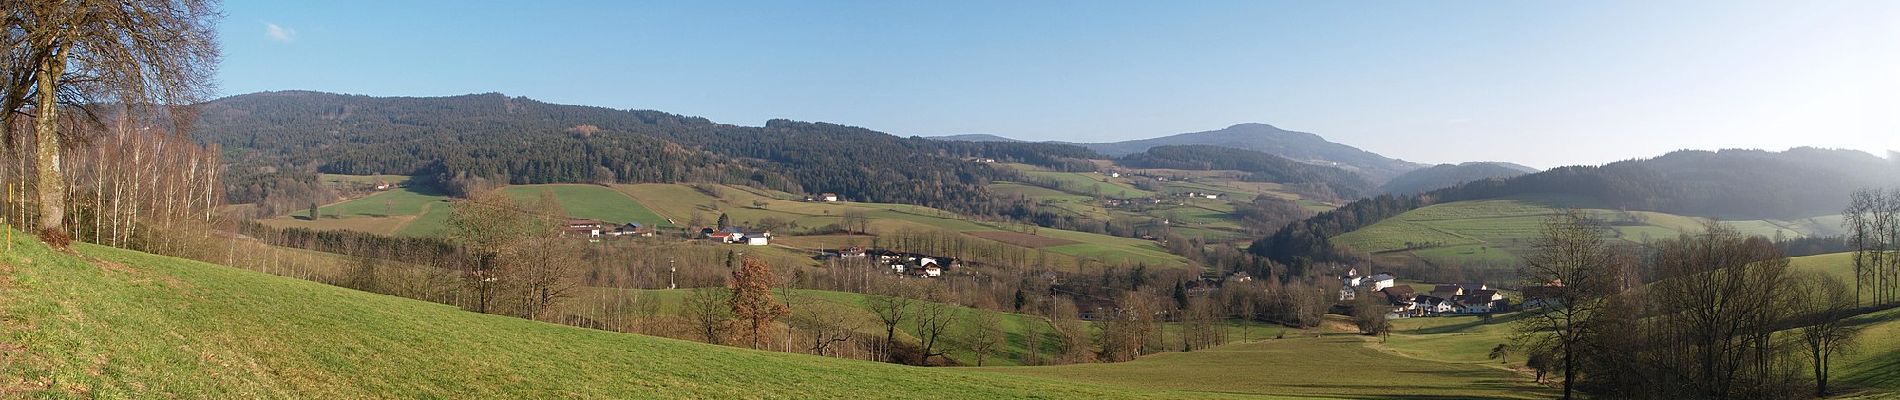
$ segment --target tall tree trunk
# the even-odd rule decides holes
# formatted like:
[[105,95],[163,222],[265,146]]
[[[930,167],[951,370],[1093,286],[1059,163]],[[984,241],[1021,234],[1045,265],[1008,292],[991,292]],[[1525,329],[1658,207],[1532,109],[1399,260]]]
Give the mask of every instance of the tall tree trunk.
[[1573,366],[1574,355],[1572,349],[1573,344],[1565,343],[1563,366],[1564,370],[1563,399],[1568,400],[1573,398],[1574,371]]
[[37,191],[39,198],[41,236],[57,245],[64,245],[68,239],[64,223],[65,211],[65,184],[61,168],[61,146],[58,129],[58,78],[65,73],[65,62],[68,52],[63,46],[56,55],[41,62],[38,74],[38,102],[36,108],[36,135]]

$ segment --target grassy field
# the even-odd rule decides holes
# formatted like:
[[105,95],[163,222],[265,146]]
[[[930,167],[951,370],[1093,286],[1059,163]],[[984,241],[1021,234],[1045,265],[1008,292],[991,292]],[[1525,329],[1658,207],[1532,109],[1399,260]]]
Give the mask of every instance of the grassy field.
[[1124,199],[1153,197],[1155,193],[1135,188],[1129,184],[1127,179],[1108,176],[1098,172],[1067,172],[1053,171],[1034,166],[1022,164],[1004,164],[1008,167],[1016,169],[1032,180],[1052,184],[1060,191],[1089,196],[1099,195],[1110,198]]
[[[1041,355],[1048,358],[1060,350],[1047,318],[1029,315],[953,306],[961,319],[966,321],[980,314],[995,315],[1003,322],[1002,326],[1007,335],[1007,342],[985,361],[986,366],[1020,366],[1029,354],[1028,339],[1023,333],[1028,325],[1037,324],[1037,330],[1045,335]],[[844,314],[862,337],[883,338],[882,325],[864,305],[865,299],[873,295],[844,292],[800,289],[787,291],[783,290],[774,292],[795,310],[816,308]],[[659,315],[680,316],[689,290],[643,290],[600,288],[589,288],[589,292],[578,296],[582,303],[575,308],[584,310],[605,308],[593,302],[622,297],[656,302]],[[966,338],[972,328],[967,324],[953,324],[940,341],[942,348],[948,351],[947,357],[965,365],[975,365],[977,357],[969,348]],[[1273,337],[1286,329],[1276,325],[1252,324],[1245,326],[1230,323],[1223,325],[1230,337]],[[908,343],[919,343],[907,323],[899,327],[898,340]],[[1172,332],[1176,327],[1171,324],[1166,328]]]
[[[391,189],[366,196],[319,207],[320,219],[308,220],[306,211],[297,211],[287,215],[258,221],[276,227],[298,227],[321,230],[353,230],[388,235],[411,236],[432,236],[444,232],[448,218],[453,210],[453,202],[447,196],[425,187],[412,186]],[[520,185],[504,187],[502,191],[515,199],[533,201],[543,192],[553,192],[571,216],[620,223],[637,221],[650,226],[672,227],[668,221],[633,199],[611,188],[592,185],[566,184]]]
[[[1024,251],[1036,250],[1009,242],[984,239],[989,231],[1028,235],[1026,227],[972,220],[961,215],[922,206],[877,203],[800,201],[790,194],[743,187],[716,185],[695,186],[680,184],[643,184],[606,186],[569,184],[507,186],[500,190],[517,199],[533,200],[545,192],[553,192],[571,216],[618,223],[635,221],[663,228],[712,225],[723,212],[735,225],[756,226],[775,220],[781,243],[817,248],[835,248],[825,239],[799,240],[796,233],[843,223],[846,215],[861,215],[868,221],[871,234],[938,233],[983,240]],[[294,214],[259,221],[273,226],[352,230],[406,236],[428,236],[442,233],[454,204],[445,197],[419,188],[399,188],[321,207],[324,217],[313,221]],[[1071,243],[1040,248],[1058,256],[1056,262],[1073,267],[1085,259],[1107,264],[1138,263],[1168,267],[1184,267],[1189,262],[1146,240],[1051,229],[1033,229],[1038,243]],[[870,244],[869,237],[859,244]]]
[[1302,334],[1279,339],[1234,344],[1188,353],[1165,353],[1116,364],[1087,364],[1040,367],[986,368],[980,370],[1016,375],[1107,384],[1139,381],[1146,387],[1169,390],[1256,395],[1301,395],[1343,398],[1498,399],[1550,398],[1552,390],[1531,384],[1529,378],[1498,368],[1462,363],[1448,363],[1403,357],[1371,347],[1365,337],[1344,334],[1312,335]]
[[469,313],[447,306],[361,292],[226,267],[81,244],[75,256],[52,252],[18,235],[13,250],[0,256],[0,280],[7,295],[0,303],[0,344],[9,362],[0,363],[0,393],[12,396],[65,398],[174,397],[254,398],[544,398],[548,397],[635,398],[1224,398],[1230,395],[1149,388],[1135,381],[1116,384],[1062,381],[956,369],[930,369],[793,354],[763,352],[562,326],[506,317]]
[[[1663,213],[1639,211],[1626,212],[1599,208],[1596,201],[1584,198],[1533,195],[1498,199],[1453,202],[1423,207],[1334,238],[1334,243],[1383,256],[1418,257],[1432,262],[1486,265],[1514,265],[1539,234],[1544,221],[1565,207],[1575,207],[1597,218],[1615,222],[1609,234],[1615,239],[1632,242],[1671,238],[1681,233],[1698,231],[1707,220]],[[1823,229],[1831,221],[1838,221],[1838,217],[1820,217],[1796,221],[1726,221],[1722,223],[1751,235],[1797,237],[1815,234],[1834,234],[1834,230]]]
[[[1523,365],[1523,354],[1511,354],[1504,360],[1493,360],[1486,358],[1490,349],[1499,344],[1511,343],[1517,314],[1501,314],[1489,319],[1477,316],[1422,317],[1393,320],[1394,332],[1387,343],[1377,347],[1407,357],[1449,363],[1481,365],[1497,368]],[[1900,336],[1900,308],[1856,317],[1854,321],[1864,328],[1859,340],[1861,347],[1836,363],[1836,383],[1871,390],[1882,396],[1900,392],[1900,340],[1892,339]],[[1791,262],[1796,271],[1821,273],[1842,278],[1851,283],[1852,265],[1848,252],[1791,258]]]
[[[1214,242],[1251,240],[1251,236],[1238,222],[1238,217],[1233,214],[1233,202],[1246,202],[1263,195],[1300,202],[1301,206],[1317,212],[1332,209],[1331,205],[1306,199],[1276,183],[1242,181],[1238,171],[1140,170],[1152,175],[1176,177],[1166,182],[1153,182],[1158,188],[1152,191],[1134,191],[1133,180],[1143,177],[1110,177],[1095,173],[1075,173],[1052,171],[1029,165],[1011,164],[1007,166],[1027,174],[1032,182],[996,182],[989,185],[989,189],[1005,196],[1017,196],[1036,202],[1042,209],[1083,218],[1106,221],[1132,221],[1145,224],[1150,221],[1171,220],[1169,229],[1184,236]],[[1149,197],[1164,197],[1164,204],[1142,205],[1138,208],[1108,208],[1097,198],[1120,199],[1137,199]],[[1189,192],[1216,193],[1225,196],[1220,199],[1187,198],[1176,195]]]
[[[874,235],[910,233],[936,233],[980,239],[986,236],[980,232],[1014,232],[1018,234],[1030,234],[1026,228],[1010,224],[973,220],[961,215],[932,208],[912,205],[851,202],[810,202],[799,200],[789,194],[723,185],[637,184],[616,186],[619,190],[649,207],[659,215],[684,224],[711,224],[723,213],[736,225],[755,226],[770,220],[783,225],[775,234],[792,234],[778,239],[781,243],[812,248],[833,248],[845,240],[836,235],[824,235],[808,240],[798,237],[797,233],[831,225],[843,225],[847,215],[863,216],[868,222],[868,232]],[[1034,241],[1040,243],[1063,241],[1074,243],[1039,248],[1055,254],[1070,257],[1065,262],[1072,265],[1082,257],[1106,263],[1143,263],[1160,266],[1186,266],[1188,261],[1166,251],[1151,241],[1082,232],[1037,228],[1032,234],[1049,239]],[[990,243],[1023,250],[1035,250],[1016,243],[984,239]],[[858,244],[868,245],[872,238],[858,237]]]
[[518,201],[531,202],[537,199],[544,193],[553,193],[570,217],[589,218],[617,224],[636,222],[649,226],[668,228],[675,227],[666,218],[662,217],[627,195],[612,188],[598,185],[572,184],[551,184],[547,185],[520,185],[504,187],[503,192]]
[[[1836,366],[1836,380],[1852,385],[1886,392],[1900,398],[1900,308],[1856,317],[1853,321],[1863,329],[1857,340],[1859,347]],[[1792,258],[1791,265],[1798,271],[1812,271],[1834,276],[1853,286],[1853,274],[1852,253],[1834,253]]]

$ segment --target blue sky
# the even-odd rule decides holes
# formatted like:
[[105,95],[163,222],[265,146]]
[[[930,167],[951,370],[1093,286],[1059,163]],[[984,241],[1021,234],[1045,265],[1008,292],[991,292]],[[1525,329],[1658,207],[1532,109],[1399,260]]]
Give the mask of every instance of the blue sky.
[[1900,147],[1900,1],[1767,2],[1431,2],[801,1],[644,3],[426,1],[328,2],[228,2],[220,31],[225,56],[218,81],[223,95],[294,89],[388,96],[431,96],[497,92],[558,103],[661,110],[749,126],[779,118],[852,124],[905,136],[989,133],[1030,140],[1113,141],[1213,129],[1244,121],[1315,133],[1392,157],[1428,163],[1497,160],[1546,167],[1654,156],[1674,149],[1840,147],[1880,152]]

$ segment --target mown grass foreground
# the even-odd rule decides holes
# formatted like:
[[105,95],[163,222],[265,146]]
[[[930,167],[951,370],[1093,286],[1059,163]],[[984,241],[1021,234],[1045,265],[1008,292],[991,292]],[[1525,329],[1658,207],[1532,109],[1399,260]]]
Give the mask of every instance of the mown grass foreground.
[[82,244],[71,254],[54,252],[21,236],[14,238],[13,249],[0,256],[0,294],[0,397],[391,398],[1168,398],[1221,396],[1069,382],[948,369],[934,369],[721,347],[653,337],[605,332],[469,312],[441,305],[345,289],[215,265]]

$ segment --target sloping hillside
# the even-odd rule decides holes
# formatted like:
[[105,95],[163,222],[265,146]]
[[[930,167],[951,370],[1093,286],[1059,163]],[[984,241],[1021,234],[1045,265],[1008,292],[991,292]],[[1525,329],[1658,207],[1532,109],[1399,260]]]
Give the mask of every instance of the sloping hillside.
[[1217,130],[1179,134],[1157,138],[1108,143],[1094,143],[1082,145],[1105,155],[1118,156],[1142,152],[1157,146],[1180,145],[1207,145],[1257,151],[1304,162],[1338,167],[1362,174],[1376,184],[1406,171],[1424,167],[1423,165],[1387,157],[1347,145],[1328,141],[1323,137],[1310,133],[1284,130],[1267,124],[1255,123],[1244,123]]
[[1507,178],[1536,172],[1536,170],[1516,164],[1488,162],[1469,162],[1458,164],[1442,164],[1427,168],[1407,172],[1392,179],[1379,187],[1380,192],[1405,195],[1427,192],[1438,189],[1456,186],[1467,182],[1497,178]]
[[1275,339],[1231,344],[1203,351],[1151,355],[1126,363],[1022,367],[984,368],[999,373],[1109,384],[1120,382],[1143,382],[1148,387],[1206,392],[1269,395],[1289,393],[1337,398],[1426,399],[1523,399],[1552,398],[1552,390],[1531,383],[1531,378],[1502,368],[1496,361],[1453,362],[1417,357],[1392,351],[1368,337],[1345,333],[1318,334],[1300,331]]
[[690,182],[743,183],[797,193],[833,192],[855,199],[923,205],[968,211],[999,208],[980,187],[983,182],[1014,177],[1007,172],[964,160],[976,157],[1048,165],[1094,156],[1084,148],[1062,144],[944,141],[900,137],[867,129],[835,124],[772,120],[761,126],[738,126],[664,112],[553,104],[495,93],[444,97],[375,97],[296,91],[239,95],[204,103],[197,131],[204,140],[224,146],[233,203],[310,200],[293,187],[305,169],[281,168],[287,165],[308,166],[323,174],[398,174],[430,178],[450,189],[488,184]]
[[[1613,238],[1631,242],[1672,238],[1680,233],[1699,231],[1708,219],[1645,211],[1625,211],[1610,209],[1601,201],[1589,198],[1557,195],[1527,195],[1494,199],[1451,202],[1426,206],[1332,238],[1332,243],[1383,257],[1415,257],[1435,263],[1511,267],[1528,251],[1546,219],[1566,208],[1577,208],[1612,225],[1608,232]],[[1721,221],[1745,234],[1789,238],[1814,235],[1827,236],[1839,234],[1839,216],[1826,216],[1791,220],[1755,220]]]
[[[1654,158],[1622,161],[1599,166],[1563,167],[1511,178],[1476,181],[1415,196],[1381,196],[1354,201],[1335,210],[1287,226],[1249,246],[1251,252],[1285,263],[1299,257],[1332,261],[1346,254],[1330,246],[1332,239],[1421,207],[1461,201],[1521,198],[1529,197],[1590,199],[1590,205],[1559,205],[1573,207],[1655,212],[1732,221],[1811,221],[1797,224],[1825,228],[1830,215],[1838,214],[1854,190],[1872,187],[1890,187],[1900,182],[1900,159],[1883,159],[1861,151],[1797,148],[1779,152],[1755,150],[1678,151]],[[1755,224],[1771,236],[1777,228],[1770,224]]]
[[1900,160],[1887,160],[1861,151],[1809,148],[1796,148],[1779,152],[1739,149],[1712,151],[1676,151],[1658,157],[1615,162],[1598,167],[1564,167],[1504,180],[1480,181],[1430,193],[1442,201],[1479,199],[1532,194],[1556,194],[1590,197],[1604,201],[1607,208],[1668,212],[1673,214],[1730,219],[1794,219],[1839,213],[1853,190],[1869,187],[1882,187],[1900,183]]
[[53,397],[358,398],[533,398],[556,397],[627,398],[780,398],[784,397],[903,398],[1150,398],[1219,397],[1121,386],[1095,385],[944,369],[929,369],[712,346],[674,340],[590,330],[462,311],[442,305],[355,291],[203,263],[87,245],[76,246],[76,254],[54,253],[16,234],[11,251],[0,256],[0,276],[6,296],[0,299],[0,397],[43,395]]
[[983,142],[1022,142],[1020,140],[989,134],[958,134],[952,135],[927,137],[927,139],[937,140],[960,141]]
[[1255,151],[1207,145],[1182,145],[1178,146],[1159,146],[1123,158],[1119,163],[1134,168],[1195,170],[1235,170],[1247,173],[1247,180],[1252,181],[1315,186],[1348,199],[1361,197],[1372,190],[1372,185],[1360,176],[1342,169],[1303,163],[1271,154]]

